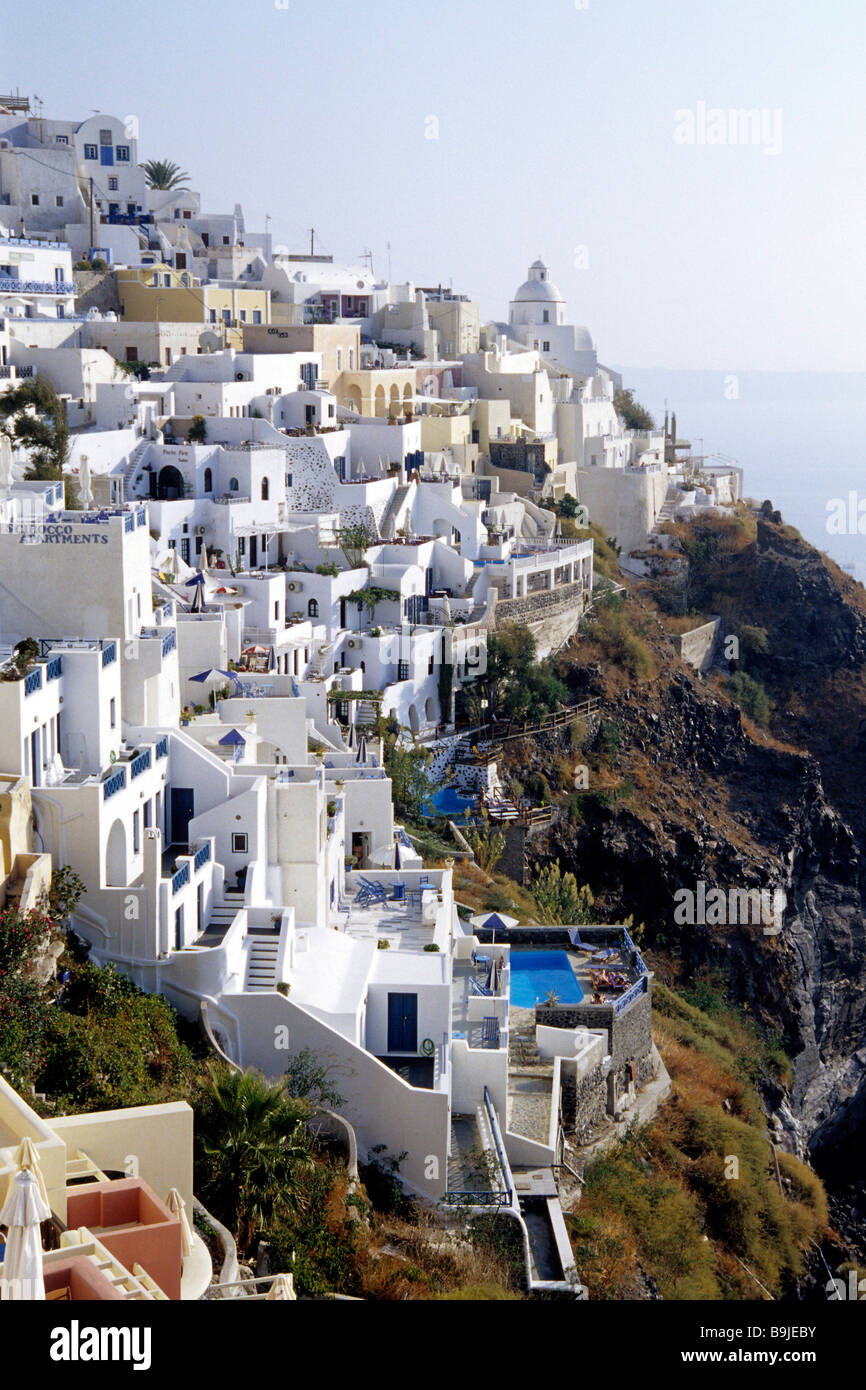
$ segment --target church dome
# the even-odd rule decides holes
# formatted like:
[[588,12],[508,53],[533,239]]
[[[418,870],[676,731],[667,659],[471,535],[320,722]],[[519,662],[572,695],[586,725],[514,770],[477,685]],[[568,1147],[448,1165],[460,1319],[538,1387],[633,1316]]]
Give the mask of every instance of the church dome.
[[528,278],[517,290],[513,302],[518,303],[536,302],[555,303],[565,303],[559,290],[550,279],[549,269],[542,260],[538,259],[530,266]]
[[591,351],[595,348],[588,328],[581,326],[575,326],[574,330],[575,344],[576,350],[580,351],[584,350]]

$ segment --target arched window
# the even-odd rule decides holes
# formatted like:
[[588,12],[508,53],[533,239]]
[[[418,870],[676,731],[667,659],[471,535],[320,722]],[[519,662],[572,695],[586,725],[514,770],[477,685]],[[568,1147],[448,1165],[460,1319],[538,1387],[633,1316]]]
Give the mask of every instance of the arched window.
[[268,500],[269,496],[269,482],[266,477],[262,479],[261,486],[261,500]]
[[204,492],[209,493],[213,490],[212,475],[212,471],[209,467],[204,470]]
[[308,605],[308,616],[311,618],[317,618],[319,613],[319,608],[317,600],[314,598],[310,598]]
[[237,492],[239,489],[238,479],[235,477],[231,477],[229,485],[229,490],[232,492]]

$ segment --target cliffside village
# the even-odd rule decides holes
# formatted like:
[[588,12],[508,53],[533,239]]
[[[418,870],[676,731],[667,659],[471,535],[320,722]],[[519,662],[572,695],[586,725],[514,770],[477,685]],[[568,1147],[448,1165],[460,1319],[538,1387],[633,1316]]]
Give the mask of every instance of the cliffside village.
[[[346,1105],[332,1120],[356,1158],[379,1146],[401,1155],[400,1178],[422,1201],[512,1214],[525,1234],[530,1286],[586,1296],[571,1255],[557,1188],[579,1149],[664,1094],[666,1076],[650,1035],[651,977],[626,927],[535,928],[459,914],[450,867],[428,868],[395,814],[376,716],[398,720],[404,741],[454,761],[456,693],[477,676],[487,636],[508,622],[529,626],[542,657],[571,639],[594,599],[593,540],[563,538],[554,504],[574,498],[581,528],[598,521],[631,570],[665,518],[736,503],[743,479],[732,465],[705,459],[692,478],[675,427],[628,428],[613,404],[622,379],[600,361],[588,329],[567,322],[567,307],[543,259],[533,262],[500,321],[482,322],[478,303],[451,288],[385,281],[371,267],[273,247],[270,233],[248,232],[241,208],[211,214],[190,189],[152,187],[124,121],[104,114],[69,121],[34,115],[26,99],[0,98],[0,394],[42,380],[62,400],[70,435],[64,478],[32,478],[33,446],[0,434],[0,898],[24,910],[39,901],[55,866],[70,865],[86,884],[70,925],[92,952],[202,1025],[218,1055],[276,1078],[303,1048],[337,1070]],[[192,1208],[192,1112],[182,1104],[45,1121],[0,1077],[0,1186],[12,1193],[28,1140],[44,1177],[45,1201],[67,1229],[43,1272],[75,1265],[80,1297],[199,1298],[210,1282],[209,1257],[182,1210]],[[514,991],[535,949],[565,956],[574,983],[546,1001]],[[468,1157],[480,1150],[490,1158],[481,1183]],[[615,983],[603,998],[596,989],[600,969]]]

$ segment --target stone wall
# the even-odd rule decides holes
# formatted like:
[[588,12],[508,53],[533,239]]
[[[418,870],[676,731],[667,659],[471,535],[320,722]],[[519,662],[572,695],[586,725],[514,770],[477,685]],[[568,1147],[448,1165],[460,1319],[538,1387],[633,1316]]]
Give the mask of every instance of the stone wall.
[[536,1022],[554,1027],[573,1028],[605,1029],[607,1033],[607,1049],[612,1059],[612,1070],[617,1078],[618,1086],[628,1071],[628,1064],[634,1060],[638,1068],[638,1082],[642,1062],[648,1060],[650,1077],[652,1073],[651,1062],[652,1035],[651,1030],[651,984],[647,993],[641,996],[617,1017],[614,1012],[614,1004],[599,1006],[583,1005],[536,1006]]
[[543,590],[518,598],[498,599],[494,613],[498,624],[505,622],[532,623],[540,621],[560,613],[572,610],[576,621],[582,614],[585,604],[583,583],[578,581],[548,590]]
[[75,313],[81,315],[86,314],[89,309],[94,308],[102,313],[112,311],[120,315],[121,305],[116,281],[113,275],[109,273],[100,274],[89,271],[75,271],[74,275],[78,286],[78,292],[75,302]]
[[561,1100],[563,1127],[568,1134],[573,1136],[578,1144],[588,1143],[604,1120],[606,1111],[606,1087],[603,1069],[601,1063],[578,1081],[573,1073],[564,1068],[562,1073]]
[[672,640],[682,660],[700,671],[706,671],[711,665],[714,657],[721,621],[718,617],[688,632],[674,636]]

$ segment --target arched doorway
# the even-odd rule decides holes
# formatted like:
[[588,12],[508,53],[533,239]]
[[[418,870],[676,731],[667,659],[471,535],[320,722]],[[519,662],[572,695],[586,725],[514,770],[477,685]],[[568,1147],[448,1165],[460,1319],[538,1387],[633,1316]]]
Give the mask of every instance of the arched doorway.
[[410,729],[413,735],[417,735],[420,730],[420,721],[417,709],[414,703],[410,705],[408,713]]
[[126,832],[122,821],[118,819],[113,824],[108,839],[106,849],[106,886],[125,886],[127,882],[126,843]]
[[380,385],[376,387],[375,396],[375,416],[378,418],[384,418],[386,414],[386,400],[384,387]]
[[158,476],[157,495],[159,500],[173,500],[184,497],[184,482],[183,477],[179,470],[173,465],[166,465],[160,471]]

